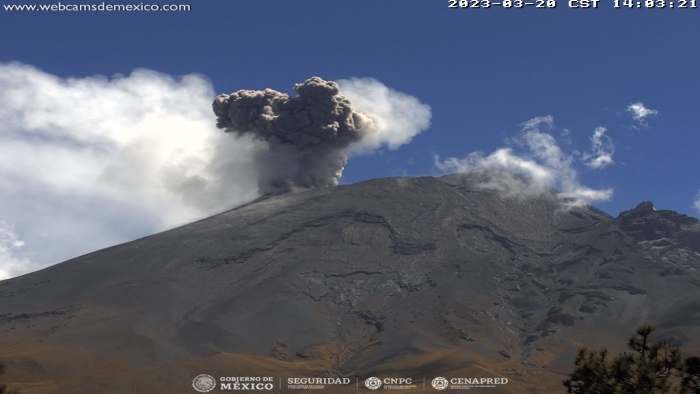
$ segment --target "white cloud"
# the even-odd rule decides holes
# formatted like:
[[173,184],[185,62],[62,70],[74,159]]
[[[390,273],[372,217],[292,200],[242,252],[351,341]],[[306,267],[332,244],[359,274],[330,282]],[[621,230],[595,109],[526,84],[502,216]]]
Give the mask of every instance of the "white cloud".
[[[525,148],[525,152],[519,154],[510,148],[501,148],[488,155],[478,152],[472,153],[461,159],[452,157],[441,161],[438,155],[434,157],[436,167],[445,172],[470,172],[488,170],[502,170],[499,176],[489,178],[488,182],[480,186],[487,189],[500,191],[511,197],[529,197],[545,193],[554,188],[558,189],[563,199],[572,200],[574,205],[608,200],[612,197],[613,189],[591,189],[580,184],[572,156],[563,152],[552,135],[541,131],[542,126],[553,127],[553,118],[549,116],[535,118],[523,124],[522,135],[512,141]],[[524,175],[527,180],[517,175]]]
[[612,140],[606,133],[607,129],[603,127],[597,127],[594,132],[593,136],[590,138],[592,145],[591,152],[587,152],[583,154],[582,159],[587,166],[594,169],[599,169],[604,168],[609,165],[614,164],[612,157],[615,151],[615,147]]
[[352,154],[360,154],[375,150],[385,145],[392,150],[396,149],[400,146],[409,143],[415,136],[429,127],[431,118],[431,110],[429,106],[422,103],[414,97],[390,88],[373,78],[354,78],[346,80],[337,81],[340,86],[340,93],[348,98],[357,110],[373,114],[378,126],[378,132],[372,134],[352,146],[348,151]]
[[628,112],[632,113],[633,119],[637,121],[641,125],[646,126],[646,117],[653,116],[659,114],[659,112],[655,110],[651,109],[645,107],[643,103],[640,102],[631,104],[627,108]]
[[[222,211],[256,197],[255,175],[251,169],[251,153],[261,147],[250,140],[230,138],[215,127],[211,104],[214,93],[209,81],[197,75],[189,75],[178,79],[148,70],[137,70],[128,76],[77,78],[59,78],[22,63],[0,64],[0,183],[7,186],[0,189],[0,219],[13,224],[26,242],[22,248],[4,248],[5,254],[0,261],[0,269],[7,275],[19,274],[94,250],[156,232]],[[14,259],[7,258],[7,250],[14,253]]]
[[700,190],[696,195],[693,204],[694,208],[699,212],[700,212]]
[[[136,70],[129,76],[74,78],[60,78],[24,64],[0,64],[0,185],[0,220],[14,225],[3,230],[5,242],[0,245],[0,276],[14,276],[98,249],[154,233],[229,209],[257,197],[257,170],[254,165],[255,152],[267,148],[263,143],[245,138],[236,138],[216,128],[212,105],[215,94],[210,82],[200,75],[189,75],[177,78],[150,70]],[[352,80],[343,86],[370,111],[376,110],[386,127],[364,151],[386,144],[391,150],[405,143],[429,125],[430,109],[411,96],[388,89],[376,80]],[[385,117],[406,114],[406,119],[390,121]],[[17,234],[21,234],[24,244],[20,246]]]
[[15,231],[14,226],[4,221],[0,221],[0,279],[3,279],[20,275],[25,272],[28,266],[32,266],[29,260],[17,256],[17,251],[23,247],[24,243],[17,235]]

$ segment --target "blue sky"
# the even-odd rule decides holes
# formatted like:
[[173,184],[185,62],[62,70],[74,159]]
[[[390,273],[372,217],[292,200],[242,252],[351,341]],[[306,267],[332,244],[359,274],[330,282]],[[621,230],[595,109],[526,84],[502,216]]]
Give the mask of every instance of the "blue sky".
[[[658,209],[670,209],[698,217],[694,202],[700,188],[696,147],[700,146],[700,133],[696,132],[700,58],[696,41],[700,36],[699,9],[613,9],[612,4],[599,4],[598,9],[568,9],[567,2],[559,1],[556,9],[448,9],[448,1],[409,0],[353,1],[292,1],[192,0],[190,12],[0,12],[0,63],[18,62],[64,81],[68,78],[126,75],[143,68],[175,77],[197,73],[212,95],[240,90],[269,88],[290,93],[293,85],[315,75],[331,81],[366,76],[431,106],[431,126],[397,149],[382,148],[370,154],[351,156],[340,183],[351,183],[372,178],[401,175],[437,175],[443,172],[435,160],[462,159],[473,152],[483,152],[482,159],[506,146],[531,159],[523,145],[524,121],[551,116],[537,131],[550,134],[568,157],[580,185],[597,190],[612,189],[611,198],[593,204],[614,216],[644,200],[653,200]],[[21,184],[16,171],[1,178],[7,201],[27,199],[35,202],[0,210],[0,222],[4,222],[5,259],[14,259],[14,274],[162,229],[184,218],[150,223],[151,213],[134,214],[134,220],[115,222],[121,208],[103,209],[89,220],[45,219],[58,210],[92,206],[91,191],[76,199],[53,184],[55,200],[37,202],[38,189]],[[89,234],[93,225],[118,228],[96,241],[38,252],[38,244],[65,242],[56,230],[40,229],[38,218],[42,217],[56,228],[67,225]],[[596,170],[586,165],[585,156],[595,154],[590,140],[599,126],[605,128],[605,139],[613,163]],[[638,102],[657,113],[636,121],[628,106]],[[50,167],[52,152],[36,148],[35,157]],[[24,138],[22,128],[3,132]],[[12,89],[22,89],[21,80]]]

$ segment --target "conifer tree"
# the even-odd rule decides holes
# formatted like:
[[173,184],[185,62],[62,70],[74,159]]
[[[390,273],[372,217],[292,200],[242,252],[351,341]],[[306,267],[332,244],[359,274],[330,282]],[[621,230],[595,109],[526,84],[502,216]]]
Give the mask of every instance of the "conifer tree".
[[700,357],[691,357],[684,360],[680,349],[663,340],[659,341],[650,337],[655,328],[649,326],[641,326],[627,344],[629,350],[615,357],[611,357],[606,349],[595,351],[585,347],[578,349],[575,364],[576,368],[563,383],[569,394],[700,394]]

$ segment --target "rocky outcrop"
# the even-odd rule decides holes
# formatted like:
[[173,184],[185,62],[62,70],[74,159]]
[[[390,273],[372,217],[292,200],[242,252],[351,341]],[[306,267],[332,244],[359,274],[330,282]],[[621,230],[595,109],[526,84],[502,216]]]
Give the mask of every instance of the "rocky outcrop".
[[626,233],[638,242],[647,241],[662,241],[654,243],[658,245],[670,245],[687,248],[696,252],[700,252],[700,220],[668,210],[655,210],[652,202],[646,200],[633,209],[621,213],[614,222]]

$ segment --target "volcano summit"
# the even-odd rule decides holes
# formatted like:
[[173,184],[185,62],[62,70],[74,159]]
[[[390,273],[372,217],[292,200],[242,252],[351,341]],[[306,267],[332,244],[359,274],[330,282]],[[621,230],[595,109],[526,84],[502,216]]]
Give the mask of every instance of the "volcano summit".
[[562,393],[561,381],[572,368],[576,348],[583,344],[617,351],[638,324],[653,324],[660,334],[696,355],[700,349],[700,222],[671,211],[655,210],[649,201],[614,218],[590,206],[568,207],[553,193],[527,198],[506,197],[479,187],[474,175],[450,175],[442,177],[377,179],[346,186],[309,190],[266,198],[192,224],[85,255],[51,267],[0,283],[0,361],[8,365],[7,383],[23,393],[190,393],[195,376],[274,376],[274,393],[287,378],[349,378],[352,384],[332,392],[357,392],[355,383],[371,377],[406,377],[418,386],[410,392],[436,392],[430,383],[433,378],[492,378],[505,383],[482,391],[492,393]]

